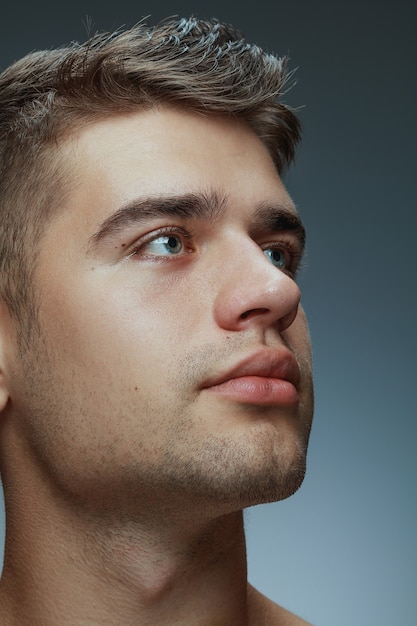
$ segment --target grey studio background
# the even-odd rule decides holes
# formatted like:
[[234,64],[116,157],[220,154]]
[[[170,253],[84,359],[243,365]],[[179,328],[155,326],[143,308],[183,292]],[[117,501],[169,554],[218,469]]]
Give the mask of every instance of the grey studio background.
[[291,55],[291,67],[297,67],[298,84],[285,99],[294,106],[304,105],[300,111],[305,136],[295,166],[285,179],[309,232],[307,262],[301,279],[304,304],[309,316],[315,356],[317,408],[310,449],[308,474],[301,490],[290,500],[249,510],[246,515],[250,581],[265,593],[318,626],[414,626],[417,622],[417,488],[416,338],[416,177],[417,119],[415,7],[411,1],[354,0],[348,3],[305,0],[272,3],[268,0],[245,3],[225,0],[131,1],[73,0],[70,4],[48,1],[2,3],[0,11],[0,68],[31,50],[85,38],[87,15],[92,19],[92,29],[112,30],[151,14],[153,22],[168,15],[215,17],[237,24],[250,39],[270,51]]

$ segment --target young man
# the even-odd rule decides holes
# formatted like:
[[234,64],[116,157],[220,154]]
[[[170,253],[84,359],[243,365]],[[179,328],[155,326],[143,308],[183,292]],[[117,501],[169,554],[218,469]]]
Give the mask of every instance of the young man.
[[0,623],[5,626],[150,625],[252,626],[306,624],[248,586],[242,511],[245,507],[289,497],[302,483],[312,412],[311,362],[308,331],[295,278],[304,247],[305,231],[279,175],[293,157],[300,126],[293,112],[278,101],[286,79],[284,63],[245,42],[230,26],[192,19],[166,22],[152,29],[143,24],[125,32],[97,36],[84,45],[28,55],[0,76],[1,216],[0,251],[0,459],[7,514],[5,559],[0,591]]

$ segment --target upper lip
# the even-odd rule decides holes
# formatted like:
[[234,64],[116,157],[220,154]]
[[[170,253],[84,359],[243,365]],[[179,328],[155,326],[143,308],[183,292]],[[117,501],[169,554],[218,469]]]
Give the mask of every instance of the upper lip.
[[275,378],[291,382],[297,388],[300,382],[300,370],[296,360],[292,353],[287,349],[264,349],[248,356],[243,359],[229,368],[207,379],[201,387],[206,388],[218,385],[233,379],[248,376],[255,376],[269,378]]

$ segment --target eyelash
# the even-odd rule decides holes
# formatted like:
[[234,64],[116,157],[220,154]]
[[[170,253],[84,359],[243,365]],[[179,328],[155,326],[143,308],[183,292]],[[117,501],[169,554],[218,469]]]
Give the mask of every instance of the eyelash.
[[[260,246],[263,251],[270,249],[283,250],[288,258],[288,267],[281,269],[294,280],[301,262],[302,256],[298,246],[294,244],[291,240],[282,239],[278,241],[269,242]],[[141,251],[148,245],[160,237],[172,235],[175,235],[183,239],[184,247],[187,248],[187,242],[191,241],[195,236],[195,232],[178,227],[165,227],[150,233],[141,240],[139,244],[135,246],[129,256],[130,257],[140,256]],[[149,254],[147,258],[146,252],[142,257],[151,260],[159,260],[163,257],[165,261],[173,260],[174,256],[172,258]]]
[[262,245],[262,250],[266,250],[270,249],[277,250],[284,250],[288,259],[288,266],[280,271],[282,271],[292,278],[295,279],[297,273],[300,268],[302,257],[299,247],[290,240],[284,239],[279,240],[281,241],[276,241],[267,243]]
[[[176,235],[182,238],[186,242],[191,240],[194,238],[195,234],[191,231],[178,227],[167,227],[154,231],[153,231],[143,238],[138,245],[136,245],[130,254],[129,257],[139,256],[139,254],[147,245],[160,237],[172,235]],[[156,255],[149,255],[148,258],[153,259],[158,258]],[[146,259],[146,254],[144,256]]]

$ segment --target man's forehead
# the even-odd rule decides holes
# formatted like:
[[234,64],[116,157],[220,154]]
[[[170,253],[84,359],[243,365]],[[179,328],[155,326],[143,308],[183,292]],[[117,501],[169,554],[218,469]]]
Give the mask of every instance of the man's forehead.
[[217,116],[199,116],[193,112],[172,110],[164,108],[121,116],[114,116],[97,121],[78,131],[67,145],[70,157],[75,167],[75,182],[70,213],[76,212],[90,238],[105,228],[106,220],[114,221],[115,214],[140,213],[139,206],[148,219],[151,205],[154,211],[161,198],[164,204],[178,205],[177,198],[200,197],[194,204],[195,209],[205,205],[211,208],[204,216],[235,204],[253,209],[262,204],[284,208],[289,212],[296,213],[295,208],[283,185],[267,150],[252,130],[240,123]]
[[[223,152],[226,141],[230,147],[240,147],[243,142],[248,149],[265,152],[265,156],[273,162],[268,151],[256,134],[246,123],[238,118],[214,113],[205,114],[182,108],[174,108],[163,105],[144,110],[140,110],[124,114],[113,114],[79,126],[66,137],[86,157],[96,159],[98,150],[100,150],[100,160],[116,155],[123,156],[128,149],[144,157],[151,156],[161,150],[168,150],[170,156],[178,158],[184,155],[188,149],[197,149],[202,157],[206,148]],[[202,138],[204,143],[199,143]]]

